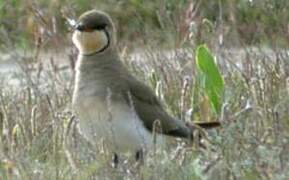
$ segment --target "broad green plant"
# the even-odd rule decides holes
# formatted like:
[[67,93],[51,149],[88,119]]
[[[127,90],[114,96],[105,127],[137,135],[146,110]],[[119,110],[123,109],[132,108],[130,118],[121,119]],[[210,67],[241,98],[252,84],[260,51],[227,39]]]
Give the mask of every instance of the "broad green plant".
[[196,61],[197,67],[199,71],[199,75],[202,83],[201,82],[202,87],[204,90],[205,94],[208,98],[214,112],[218,114],[220,113],[222,105],[222,97],[224,89],[224,82],[221,74],[215,62],[215,59],[212,54],[209,50],[205,45],[201,45],[197,48],[196,55]]

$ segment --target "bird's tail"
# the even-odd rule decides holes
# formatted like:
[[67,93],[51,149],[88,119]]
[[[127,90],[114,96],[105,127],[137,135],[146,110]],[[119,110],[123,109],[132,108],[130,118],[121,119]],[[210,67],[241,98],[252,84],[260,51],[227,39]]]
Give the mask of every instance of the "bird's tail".
[[[207,132],[206,134],[205,130],[216,128],[221,126],[221,123],[218,121],[210,121],[206,122],[202,121],[197,121],[199,122],[189,123],[185,124],[191,129],[191,134],[189,139],[192,141],[197,141],[196,144],[197,144],[201,147],[205,149],[206,149],[206,145],[202,143],[201,139],[205,139],[209,141],[208,137],[207,136]],[[195,134],[196,129],[197,130],[199,130],[197,134]],[[198,135],[197,136],[197,137],[194,136]]]
[[200,134],[204,134],[205,132],[204,130],[212,129],[221,126],[221,123],[217,121],[211,121],[207,122],[200,122],[186,123],[186,127],[184,128],[178,128],[170,131],[166,133],[167,135],[172,136],[184,138],[187,138],[193,140],[194,138],[194,133],[197,129],[198,130],[202,133]]
[[222,126],[220,125],[222,124],[218,121],[206,121],[208,122],[200,121],[196,121],[198,122],[193,122],[193,124],[189,124],[187,123],[188,126],[198,126],[204,129],[210,129],[218,127]]

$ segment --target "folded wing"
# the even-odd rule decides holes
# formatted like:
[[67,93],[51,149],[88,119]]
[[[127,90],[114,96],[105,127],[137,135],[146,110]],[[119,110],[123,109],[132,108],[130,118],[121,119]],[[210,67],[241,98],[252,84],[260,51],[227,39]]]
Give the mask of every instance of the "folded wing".
[[161,131],[158,133],[162,133],[167,135],[187,138],[191,138],[192,134],[192,130],[188,127],[186,125],[183,121],[176,119],[170,116],[164,109],[152,90],[147,86],[131,76],[127,81],[129,89],[129,92],[122,92],[127,94],[125,96],[128,103],[132,105],[140,119],[142,120],[146,128],[151,131],[153,130],[153,125],[156,120],[160,121]]

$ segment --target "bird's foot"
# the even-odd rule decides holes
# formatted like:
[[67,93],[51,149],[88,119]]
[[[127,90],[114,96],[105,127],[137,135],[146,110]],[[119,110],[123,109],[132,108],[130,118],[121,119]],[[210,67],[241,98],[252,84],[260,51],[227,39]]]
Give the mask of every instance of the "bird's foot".
[[117,154],[115,153],[114,152],[113,157],[112,161],[113,159],[112,166],[113,168],[117,168],[119,163],[119,158]]
[[138,150],[135,155],[135,160],[140,164],[144,164],[144,154],[143,150]]

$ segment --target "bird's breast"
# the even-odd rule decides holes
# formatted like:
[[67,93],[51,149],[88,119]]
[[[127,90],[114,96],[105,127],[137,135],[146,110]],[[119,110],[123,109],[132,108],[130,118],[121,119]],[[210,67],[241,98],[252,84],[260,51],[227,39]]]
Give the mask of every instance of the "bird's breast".
[[133,107],[131,107],[125,102],[117,89],[113,89],[113,92],[110,88],[109,82],[104,83],[94,76],[94,78],[87,76],[84,76],[76,78],[73,99],[73,107],[79,119],[79,123],[81,131],[88,139],[97,144],[103,141],[111,147],[115,151],[139,150],[145,146],[151,146],[152,142],[152,134],[144,127],[143,123],[135,112]]
[[80,121],[80,128],[84,135],[90,140],[97,145],[100,142],[105,142],[111,148],[116,152],[121,152],[131,150],[136,151],[145,147],[150,148],[153,142],[152,134],[145,128],[142,122],[134,111],[134,109],[129,107],[129,106],[120,102],[111,102],[107,99],[108,100],[101,99],[97,97],[90,97],[83,100],[78,106],[77,111]]

